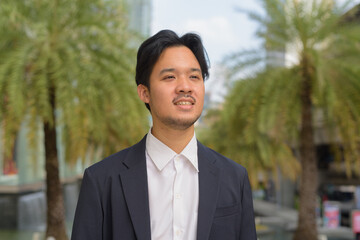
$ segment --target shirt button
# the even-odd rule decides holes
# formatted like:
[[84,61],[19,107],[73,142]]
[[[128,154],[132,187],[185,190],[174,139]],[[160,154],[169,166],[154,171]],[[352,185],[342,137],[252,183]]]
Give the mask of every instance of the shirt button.
[[175,198],[178,199],[182,198],[181,197],[181,194],[177,193],[176,195],[175,193]]

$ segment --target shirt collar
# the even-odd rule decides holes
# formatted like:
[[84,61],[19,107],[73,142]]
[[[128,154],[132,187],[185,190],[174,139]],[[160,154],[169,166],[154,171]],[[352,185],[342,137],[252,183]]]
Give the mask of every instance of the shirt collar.
[[[160,171],[178,154],[159,140],[153,135],[151,133],[151,128],[147,134],[146,143],[146,151],[149,156],[156,166]],[[194,132],[194,135],[190,141],[187,145],[179,155],[181,155],[188,159],[189,161],[198,173],[198,163],[197,146],[197,142],[196,137]]]

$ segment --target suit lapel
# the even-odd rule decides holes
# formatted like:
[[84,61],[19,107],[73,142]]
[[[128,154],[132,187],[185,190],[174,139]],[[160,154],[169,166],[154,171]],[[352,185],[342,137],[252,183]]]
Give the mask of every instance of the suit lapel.
[[197,240],[208,239],[210,232],[216,207],[219,189],[220,171],[219,167],[216,164],[216,159],[203,145],[198,142],[198,150],[199,172],[199,202],[198,213]]
[[136,235],[139,240],[151,238],[149,206],[148,193],[147,173],[146,164],[145,149],[146,135],[140,142],[132,147],[129,151],[128,155],[123,163],[128,169],[120,173],[120,177],[126,201]]

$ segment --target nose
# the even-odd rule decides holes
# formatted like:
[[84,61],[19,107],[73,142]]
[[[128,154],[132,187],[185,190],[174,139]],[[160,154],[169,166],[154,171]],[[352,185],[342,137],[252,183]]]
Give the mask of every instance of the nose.
[[192,91],[192,85],[190,79],[188,79],[184,76],[183,76],[179,78],[178,79],[176,88],[176,92],[179,93],[191,93]]

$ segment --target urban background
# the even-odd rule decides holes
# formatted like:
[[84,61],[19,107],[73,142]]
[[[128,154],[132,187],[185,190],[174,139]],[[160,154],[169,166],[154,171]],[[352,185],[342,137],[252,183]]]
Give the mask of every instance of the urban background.
[[[309,0],[258,0],[256,10],[234,1],[226,7],[256,23],[254,33],[258,45],[240,49],[231,49],[212,65],[211,77],[207,85],[203,115],[196,124],[197,138],[207,145],[246,167],[252,184],[258,240],[326,240],[360,239],[360,4],[355,1]],[[55,0],[0,1],[0,239],[45,239],[51,235],[61,240],[69,238],[83,172],[87,166],[140,140],[148,130],[151,120],[146,109],[137,97],[134,72],[137,46],[156,30],[153,24],[153,19],[181,18],[182,12],[170,8],[171,3],[167,2],[165,12],[153,11],[159,0]],[[206,11],[214,1],[200,1],[203,9],[194,10]],[[240,34],[246,22],[234,22]],[[210,33],[216,22],[209,22],[205,33]],[[220,37],[241,41],[229,33]],[[208,49],[210,59],[212,54],[220,56],[216,50]],[[206,45],[209,34],[200,33]],[[195,31],[199,27],[194,23],[187,26]],[[219,44],[217,50],[227,46]]]

